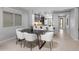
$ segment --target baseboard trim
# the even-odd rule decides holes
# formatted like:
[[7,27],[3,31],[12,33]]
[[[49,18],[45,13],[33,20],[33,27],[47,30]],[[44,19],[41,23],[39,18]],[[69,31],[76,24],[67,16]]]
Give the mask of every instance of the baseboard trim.
[[79,41],[79,39],[74,39],[75,41]]
[[67,33],[73,40],[78,41],[79,41],[79,39],[74,38],[70,33]]
[[15,39],[16,39],[16,36],[6,39],[1,40],[0,43],[3,43],[10,40]]

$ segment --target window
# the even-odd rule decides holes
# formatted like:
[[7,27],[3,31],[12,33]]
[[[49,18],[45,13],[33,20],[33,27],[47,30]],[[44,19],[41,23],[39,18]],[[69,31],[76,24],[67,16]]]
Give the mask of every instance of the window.
[[8,27],[13,26],[13,14],[8,12],[3,12],[3,27]]
[[22,20],[22,16],[19,14],[15,14],[15,26],[21,26]]
[[[18,14],[7,12],[4,11],[3,14],[3,27],[8,27],[17,26],[21,26],[22,20],[22,15],[20,14]],[[15,16],[15,17],[14,18],[14,16]]]

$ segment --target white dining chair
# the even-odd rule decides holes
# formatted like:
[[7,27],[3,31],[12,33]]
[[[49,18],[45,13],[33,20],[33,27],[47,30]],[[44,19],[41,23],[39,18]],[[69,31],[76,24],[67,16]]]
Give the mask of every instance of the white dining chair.
[[52,50],[52,44],[53,36],[54,32],[46,32],[45,34],[41,35],[41,40],[44,41],[49,42],[50,46],[50,50]]
[[17,38],[16,45],[19,41],[22,48],[22,45],[24,45],[24,39],[25,41],[24,37],[24,33],[18,30],[16,32],[16,36]]
[[[26,33],[25,31],[24,36],[25,40],[31,43],[31,52],[32,50],[32,44],[37,38],[36,34]],[[25,44],[26,46],[26,41]]]
[[25,28],[18,28],[17,27],[16,32],[19,31],[23,30]]
[[44,27],[43,25],[43,29],[46,30],[47,30],[45,25]]
[[16,31],[16,39],[17,37],[17,33],[20,32],[22,32],[20,31],[24,29],[22,28],[17,28]]
[[48,31],[52,31],[53,33],[54,29],[53,31],[53,26],[49,26],[48,29]]

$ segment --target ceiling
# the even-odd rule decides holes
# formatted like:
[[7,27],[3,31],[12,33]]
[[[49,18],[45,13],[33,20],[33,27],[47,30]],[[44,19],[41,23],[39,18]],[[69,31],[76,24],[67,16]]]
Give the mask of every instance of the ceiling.
[[59,10],[70,9],[74,7],[21,7],[27,10],[31,9],[32,10],[36,10],[34,9],[39,10],[39,9],[46,10],[51,10],[49,9],[54,10]]
[[75,7],[14,7],[14,8],[24,11],[29,11],[38,12],[42,12],[40,13],[45,12],[49,12],[58,11],[62,11],[69,10]]

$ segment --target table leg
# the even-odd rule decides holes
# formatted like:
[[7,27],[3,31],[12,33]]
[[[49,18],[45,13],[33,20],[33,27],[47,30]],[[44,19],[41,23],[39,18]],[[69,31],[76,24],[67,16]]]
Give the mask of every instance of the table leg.
[[40,36],[41,35],[37,34],[38,44],[39,49],[40,49],[45,45],[46,41],[44,41],[40,46]]
[[38,48],[40,48],[40,44],[39,35],[37,33],[37,38],[38,42],[37,45],[38,43]]
[[46,41],[44,41],[44,43],[38,48],[40,49],[45,45]]

